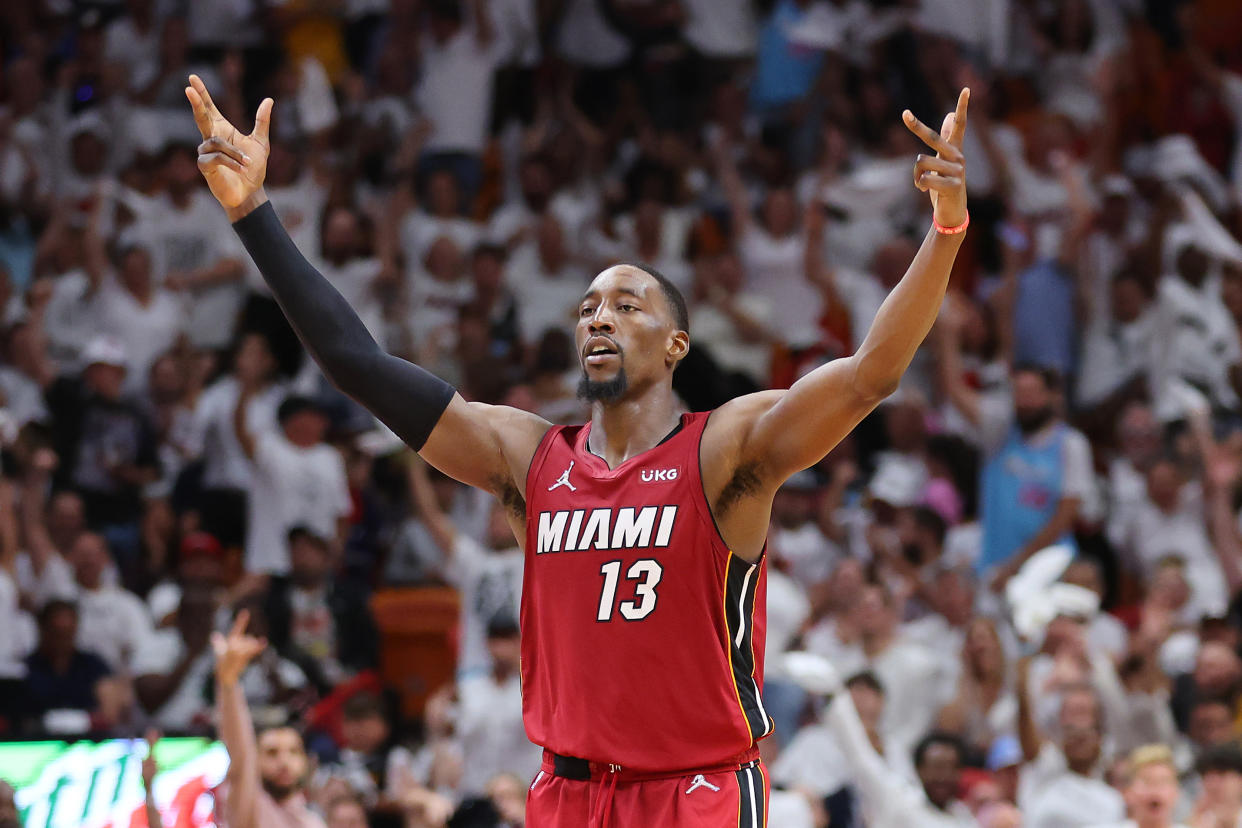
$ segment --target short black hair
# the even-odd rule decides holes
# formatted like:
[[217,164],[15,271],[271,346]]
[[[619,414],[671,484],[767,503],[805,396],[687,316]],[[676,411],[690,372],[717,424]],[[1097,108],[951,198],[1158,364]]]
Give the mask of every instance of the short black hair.
[[687,304],[681,292],[673,282],[653,267],[644,263],[622,262],[623,265],[641,270],[655,279],[660,286],[665,298],[673,312],[675,324],[679,330],[689,333],[689,318]]
[[1056,367],[1040,365],[1030,362],[1020,362],[1014,366],[1012,372],[1015,376],[1022,373],[1034,374],[1042,380],[1046,388],[1052,392],[1060,392],[1063,387],[1063,380],[1060,372]]
[[346,700],[342,707],[341,713],[344,720],[357,721],[373,718],[387,719],[387,709],[384,701],[379,695],[369,692],[360,692]]
[[917,527],[932,532],[937,544],[943,544],[947,534],[947,524],[944,518],[935,510],[927,506],[918,506],[913,511],[912,516]]
[[952,748],[956,753],[959,764],[963,762],[966,756],[965,746],[961,739],[955,734],[943,731],[933,731],[919,741],[914,751],[913,757],[915,768],[921,765],[928,750],[937,745],[945,745]]
[[278,422],[282,424],[292,417],[306,411],[313,411],[327,417],[326,412],[318,400],[308,396],[290,395],[280,405],[277,412]]
[[1226,743],[1221,745],[1214,746],[1205,750],[1196,763],[1196,769],[1200,775],[1212,772],[1228,772],[1242,774],[1242,749],[1236,743]]
[[47,601],[40,609],[38,615],[38,624],[41,629],[56,613],[64,611],[69,611],[77,615],[78,611],[77,605],[72,601],[57,598]]
[[857,687],[864,687],[873,691],[882,696],[886,694],[883,685],[876,674],[869,670],[865,670],[854,675],[845,682],[845,688],[850,689]]

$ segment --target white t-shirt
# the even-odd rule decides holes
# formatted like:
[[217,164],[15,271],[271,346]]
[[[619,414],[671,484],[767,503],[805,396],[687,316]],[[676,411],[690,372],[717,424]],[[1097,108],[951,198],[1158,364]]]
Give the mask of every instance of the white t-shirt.
[[249,494],[249,515],[246,548],[246,571],[253,573],[287,574],[290,565],[287,542],[287,532],[298,525],[306,526],[323,538],[336,538],[338,519],[347,515],[351,507],[344,462],[338,451],[323,443],[304,449],[291,444],[279,429],[256,435],[255,472]]
[[89,281],[83,270],[77,269],[59,275],[54,278],[52,295],[45,312],[44,326],[48,339],[49,353],[62,368],[76,368],[78,357],[95,334],[95,297],[88,297]]
[[25,668],[21,661],[29,654],[34,642],[27,640],[28,635],[18,633],[29,627],[19,607],[19,594],[17,586],[6,570],[0,567],[0,628],[6,631],[4,635],[0,635],[0,678],[22,678],[25,674]]
[[1217,405],[1234,408],[1238,401],[1229,379],[1229,368],[1242,361],[1242,346],[1235,323],[1220,299],[1218,280],[1209,277],[1201,287],[1196,289],[1177,276],[1166,276],[1160,280],[1155,306],[1154,340],[1159,346],[1154,352],[1151,382],[1159,416],[1167,420],[1172,403],[1167,399],[1166,384],[1171,377],[1178,377],[1206,387]]
[[1202,491],[1197,483],[1187,483],[1182,487],[1177,508],[1171,513],[1163,512],[1145,496],[1119,523],[1110,526],[1110,539],[1123,555],[1130,557],[1147,578],[1161,559],[1170,555],[1180,558],[1186,563],[1186,577],[1191,590],[1191,611],[1186,621],[1195,623],[1204,615],[1218,616],[1224,614],[1229,599],[1222,570],[1206,530]]
[[149,302],[145,306],[111,277],[106,276],[97,293],[89,303],[95,324],[94,329],[99,334],[110,336],[123,345],[127,362],[126,389],[136,393],[147,387],[149,368],[158,357],[170,349],[189,323],[183,302],[167,291],[156,287]]
[[0,364],[0,397],[3,401],[2,407],[18,429],[32,421],[47,421],[48,414],[43,395],[43,389],[32,379],[11,366]]
[[[163,705],[151,715],[156,725],[165,730],[188,730],[194,723],[195,718],[207,708],[204,692],[213,670],[213,660],[209,650],[205,650],[195,658],[181,683]],[[131,665],[132,672],[135,677],[146,675],[165,675],[172,672],[185,653],[185,645],[177,629],[166,628],[155,631],[148,637],[143,647],[136,653]]]
[[498,615],[506,614],[514,621],[518,620],[522,587],[524,556],[520,548],[489,552],[468,536],[459,532],[444,572],[446,580],[461,592],[461,636],[458,669],[459,674],[464,676],[491,669],[491,661],[486,646],[486,629],[491,620]]
[[1151,363],[1150,357],[1155,341],[1155,320],[1150,312],[1143,314],[1132,322],[1124,324],[1109,320],[1101,320],[1090,324],[1083,338],[1083,350],[1076,396],[1079,404],[1089,406],[1100,402],[1133,378],[1147,371]]
[[568,266],[555,273],[545,271],[537,254],[531,248],[515,253],[510,271],[510,282],[518,302],[518,323],[522,341],[536,343],[546,330],[555,329],[568,332],[575,321],[575,310],[589,284],[589,278],[583,270]]
[[400,239],[407,268],[420,269],[424,266],[424,260],[433,243],[443,236],[449,238],[464,256],[468,256],[481,237],[482,231],[478,223],[463,217],[442,218],[417,210],[406,216],[400,226]]
[[[205,191],[195,190],[185,208],[180,208],[168,197],[155,199],[141,222],[141,231],[150,244],[152,255],[152,276],[160,283],[172,272],[193,270],[212,266],[225,259],[245,259],[244,252],[225,215],[213,197]],[[199,347],[216,349],[224,347],[230,342],[243,297],[244,288],[242,279],[195,289],[190,294],[188,333],[192,342]]]
[[[853,783],[853,772],[835,734],[825,723],[813,723],[800,728],[778,755],[771,767],[771,777],[774,783],[790,788],[799,787],[807,789],[820,796],[827,796]],[[919,782],[909,752],[891,738],[884,740],[883,762],[898,776],[913,785]]]
[[72,569],[60,554],[50,555],[41,572],[36,574],[28,553],[19,552],[16,559],[17,582],[22,593],[30,597],[36,606],[41,606],[54,599],[73,600],[78,592]]
[[433,278],[419,268],[410,280],[409,297],[410,312],[409,325],[414,340],[421,348],[433,339],[444,348],[451,348],[456,340],[456,328],[460,309],[469,304],[474,294],[473,283],[463,275],[452,281],[444,281]]
[[751,226],[740,239],[739,251],[747,276],[747,289],[765,297],[773,308],[774,326],[786,343],[795,348],[812,345],[822,339],[819,322],[823,311],[823,297],[821,291],[805,277],[805,239],[799,232],[778,240],[758,226]]
[[[266,191],[274,210],[297,247],[306,256],[318,255],[320,248],[320,225],[327,194],[326,189],[317,182],[311,173],[305,171],[298,180],[284,187],[267,187]],[[258,284],[264,284],[256,269],[251,266]]]
[[373,338],[383,343],[383,304],[375,289],[375,282],[384,267],[378,258],[352,258],[340,266],[313,256],[312,261],[328,281],[332,284],[357,314]]
[[421,80],[416,91],[416,99],[424,114],[435,126],[425,145],[426,152],[462,152],[479,155],[484,149],[491,110],[494,68],[500,56],[494,44],[485,45],[480,43],[470,25],[463,25],[459,32],[442,45],[429,35],[424,37],[421,46]]
[[106,585],[96,590],[78,589],[76,597],[79,617],[78,621],[77,644],[79,649],[95,653],[115,671],[124,671],[152,634],[153,625],[145,604],[137,596],[118,586]]
[[144,33],[139,31],[130,17],[122,17],[107,25],[104,34],[104,54],[107,61],[124,65],[127,72],[129,89],[137,91],[144,88],[158,76],[160,68],[160,23],[153,20],[150,29]]
[[1068,770],[1064,754],[1053,744],[1045,743],[1036,759],[1022,768],[1019,775],[1018,804],[1027,817],[1026,824],[1040,828],[1076,828],[1124,818],[1126,810],[1123,796],[1100,778],[1081,776]]
[[842,646],[836,641],[834,646],[824,647],[824,637],[807,634],[807,648],[831,659],[841,675],[850,676],[866,670],[873,671],[885,689],[886,699],[880,727],[883,738],[908,751],[931,730],[936,716],[943,705],[949,700],[954,689],[945,668],[932,652],[919,645],[899,639],[874,658],[868,658],[857,644]]
[[557,52],[570,63],[600,69],[620,66],[630,55],[630,43],[607,23],[596,0],[570,0],[561,18],[556,44]]
[[[723,370],[741,372],[761,386],[766,385],[771,369],[772,347],[764,342],[746,342],[740,336],[732,319],[712,303],[703,302],[695,306],[691,314],[691,326],[695,346],[705,348]],[[744,292],[731,298],[736,306],[756,323],[768,327],[772,326],[773,311],[770,302],[764,297],[754,293]]]
[[[189,442],[192,453],[204,459],[203,487],[209,489],[231,488],[245,490],[249,487],[253,474],[253,467],[237,439],[234,418],[241,387],[233,376],[226,376],[209,387],[200,397],[194,410],[192,431]],[[251,398],[246,410],[246,424],[252,433],[264,433],[278,428],[277,411],[287,392],[282,384],[274,384]]]
[[460,789],[466,795],[482,793],[490,779],[500,772],[511,772],[523,779],[533,779],[542,764],[542,749],[532,744],[526,736],[522,715],[520,677],[516,674],[499,685],[490,673],[465,680],[458,685],[459,704],[457,734],[465,757],[470,758],[465,764]]
[[683,29],[683,33],[687,41],[705,56],[713,58],[739,58],[754,55],[757,38],[756,23],[752,4],[747,0],[682,0],[688,17]]

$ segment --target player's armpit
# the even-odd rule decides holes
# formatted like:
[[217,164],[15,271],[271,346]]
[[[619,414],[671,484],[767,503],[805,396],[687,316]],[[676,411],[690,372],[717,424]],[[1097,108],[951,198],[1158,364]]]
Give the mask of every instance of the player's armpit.
[[493,493],[515,514],[524,511],[525,486],[528,470],[541,440],[551,424],[537,415],[512,407],[465,401],[460,395],[455,394],[419,453],[429,463],[456,480]]

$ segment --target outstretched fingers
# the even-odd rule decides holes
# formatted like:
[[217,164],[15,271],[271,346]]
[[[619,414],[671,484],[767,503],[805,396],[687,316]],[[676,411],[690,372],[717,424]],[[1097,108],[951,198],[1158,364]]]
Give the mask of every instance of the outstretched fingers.
[[955,112],[953,114],[953,124],[949,136],[949,142],[960,149],[963,143],[967,122],[967,114],[970,96],[970,87],[965,87],[960,92]]
[[248,610],[243,609],[237,614],[229,634],[229,638],[236,638],[244,635],[250,620],[250,615]]
[[207,138],[211,136],[213,132],[212,119],[209,111],[200,93],[192,86],[185,87],[185,93],[191,105],[194,119],[202,137]]
[[266,147],[269,142],[269,135],[271,114],[274,104],[274,100],[270,97],[264,99],[260,104],[256,113],[255,124],[251,137],[263,144]]

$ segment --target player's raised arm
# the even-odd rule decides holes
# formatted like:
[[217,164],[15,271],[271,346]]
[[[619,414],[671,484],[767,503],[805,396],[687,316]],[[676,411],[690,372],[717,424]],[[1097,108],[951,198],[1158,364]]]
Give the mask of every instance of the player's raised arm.
[[740,448],[744,461],[758,463],[766,482],[777,484],[793,473],[817,463],[864,417],[894,390],[935,320],[943,299],[950,273],[968,221],[964,157],[961,150],[970,90],[962,89],[955,112],[947,116],[939,133],[920,122],[910,111],[903,113],[906,126],[938,154],[934,156],[919,155],[914,166],[915,187],[930,194],[936,226],[930,230],[905,276],[884,301],[868,333],[854,355],[834,361],[806,375],[744,428]]
[[185,91],[204,142],[199,147],[198,166],[300,339],[332,383],[367,408],[433,464],[458,480],[504,495],[522,488],[531,457],[548,424],[539,417],[513,409],[465,402],[450,386],[420,367],[382,351],[343,296],[300,254],[281,224],[262,189],[270,143],[268,137],[273,101],[269,98],[260,103],[253,132],[242,134],[219,113],[201,79],[193,74]]

